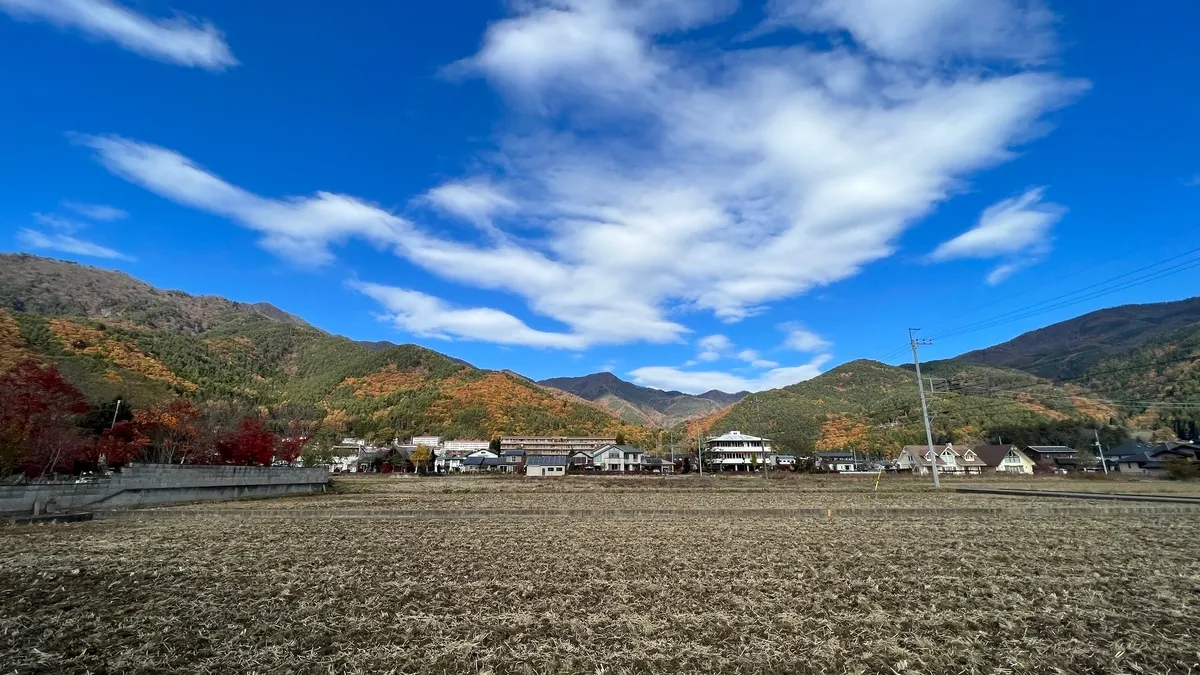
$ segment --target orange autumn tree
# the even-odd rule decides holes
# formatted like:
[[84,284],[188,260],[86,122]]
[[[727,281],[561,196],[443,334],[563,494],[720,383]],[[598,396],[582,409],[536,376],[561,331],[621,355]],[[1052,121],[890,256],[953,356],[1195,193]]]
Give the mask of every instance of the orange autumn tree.
[[166,405],[138,411],[133,420],[145,442],[144,460],[153,463],[211,463],[211,451],[205,451],[204,444],[198,442],[204,418],[203,411],[186,399],[177,399]]
[[831,414],[822,425],[820,436],[815,444],[818,451],[831,451],[846,450],[861,451],[866,449],[868,444],[868,429],[866,425],[852,420],[844,414]]

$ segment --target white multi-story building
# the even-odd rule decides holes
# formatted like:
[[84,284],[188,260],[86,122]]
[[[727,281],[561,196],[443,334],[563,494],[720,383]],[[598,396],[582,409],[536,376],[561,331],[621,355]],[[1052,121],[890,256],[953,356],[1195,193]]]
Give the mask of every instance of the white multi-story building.
[[501,438],[501,450],[507,450],[524,449],[527,456],[568,456],[578,451],[592,451],[605,444],[616,444],[616,436],[598,437],[548,437],[526,436],[507,436]]
[[442,442],[442,449],[444,453],[451,456],[458,455],[465,455],[482,450],[489,450],[490,446],[489,441],[481,440],[446,440]]
[[707,439],[705,443],[705,463],[718,470],[749,470],[755,466],[764,466],[769,459],[771,448],[769,439],[748,435],[736,430],[732,430],[720,436]]
[[440,446],[442,441],[440,436],[414,436],[409,444],[416,446],[423,445],[432,449]]

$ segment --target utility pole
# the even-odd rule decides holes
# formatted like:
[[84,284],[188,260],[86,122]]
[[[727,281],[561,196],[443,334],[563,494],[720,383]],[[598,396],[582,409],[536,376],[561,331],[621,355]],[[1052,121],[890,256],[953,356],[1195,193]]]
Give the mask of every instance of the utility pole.
[[931,459],[931,465],[934,487],[940,489],[940,482],[937,465],[938,457],[934,450],[928,410],[920,369],[918,351],[918,345],[932,345],[932,340],[915,338],[915,334],[919,329],[910,328],[909,332],[916,373],[916,378],[919,390],[928,448]]
[[697,462],[699,466],[699,471],[701,478],[703,475],[703,459],[702,452],[703,432],[698,430],[697,458]]
[[117,421],[117,417],[118,417],[121,404],[121,399],[117,399],[113,420],[110,426],[110,429],[114,428]]
[[1104,456],[1103,448],[1098,435],[1098,430],[1094,429],[1095,439],[1095,444],[1105,475],[1109,473],[1107,466],[1107,462]]

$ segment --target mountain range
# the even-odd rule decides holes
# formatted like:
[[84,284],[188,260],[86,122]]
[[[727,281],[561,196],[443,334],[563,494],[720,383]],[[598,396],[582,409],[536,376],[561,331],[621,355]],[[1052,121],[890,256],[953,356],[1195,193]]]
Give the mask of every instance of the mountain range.
[[34,256],[0,254],[0,372],[20,359],[32,358],[53,363],[91,400],[121,399],[136,408],[151,406],[177,396],[213,401],[234,401],[267,411],[319,420],[343,433],[381,438],[431,433],[454,437],[487,439],[499,434],[622,434],[634,443],[648,436],[648,429],[626,423],[595,404],[539,385],[514,373],[484,370],[417,345],[364,344],[326,333],[271,305],[237,303],[225,299],[156,289],[127,275]]
[[673,425],[686,420],[712,414],[744,398],[750,392],[729,393],[713,390],[697,395],[691,395],[676,391],[665,391],[641,386],[627,382],[608,372],[602,372],[580,377],[565,377],[542,380],[539,384],[570,393],[601,405],[624,420],[635,424],[660,427]]
[[[755,394],[712,391],[697,395],[640,387],[607,373],[534,382],[513,372],[484,370],[417,345],[354,341],[327,333],[272,305],[160,290],[127,275],[35,256],[0,254],[0,371],[26,357],[53,363],[92,400],[121,397],[135,407],[150,406],[180,395],[206,401],[234,400],[269,412],[317,418],[340,432],[380,438],[428,433],[485,439],[504,434],[622,434],[631,442],[690,443],[699,434],[735,429],[768,435],[794,452],[856,444],[892,448],[924,440],[913,370],[864,360],[843,364],[811,380]],[[942,440],[1006,437],[1068,438],[1085,427],[1153,429],[1192,415],[1187,405],[1200,402],[1200,298],[1183,301],[1109,308],[1027,333],[1000,345],[924,365],[935,434]]]

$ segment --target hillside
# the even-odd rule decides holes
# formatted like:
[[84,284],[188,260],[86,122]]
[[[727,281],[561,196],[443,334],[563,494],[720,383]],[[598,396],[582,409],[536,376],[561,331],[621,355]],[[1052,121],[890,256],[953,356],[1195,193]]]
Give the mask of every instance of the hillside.
[[238,318],[263,317],[278,322],[308,328],[313,328],[301,319],[267,303],[240,303],[214,296],[194,296],[178,291],[161,290],[121,272],[103,270],[74,263],[24,254],[0,254],[0,307],[46,316],[78,316],[191,334],[198,334]]
[[709,415],[743,398],[748,392],[730,394],[714,390],[698,395],[691,395],[676,391],[665,391],[633,384],[625,381],[608,372],[603,372],[580,377],[567,377],[542,380],[539,384],[560,390],[599,404],[630,423],[651,426],[669,426],[686,420]]
[[[902,445],[925,442],[918,391],[912,371],[869,360],[860,360],[841,365],[813,379],[780,389],[751,394],[702,429],[688,430],[719,433],[733,429],[772,438],[786,451],[802,454],[824,449],[850,448],[894,455]],[[967,367],[952,365],[934,367],[928,375],[935,378],[935,392],[928,397],[936,442],[970,442],[987,439],[998,430],[1037,428],[1082,419],[1093,425],[1108,423],[1111,410],[1088,399],[1086,390],[1056,387],[1026,373],[971,364]],[[965,383],[985,380],[994,384],[991,391],[971,389]],[[1001,385],[1016,393],[1001,393]]]
[[52,362],[93,401],[119,397],[136,407],[145,407],[180,395],[203,401],[222,400],[319,419],[343,433],[386,438],[426,433],[486,439],[498,434],[582,434],[623,432],[632,442],[643,439],[646,433],[589,404],[570,400],[512,374],[482,370],[417,345],[360,344],[319,330],[269,305],[258,305],[155,289],[124,274],[30,256],[6,256],[0,263],[0,370],[25,357]]
[[999,345],[962,354],[956,360],[1017,369],[1047,378],[1060,379],[1077,377],[1112,357],[1121,356],[1143,347],[1161,342],[1176,342],[1200,331],[1200,297],[1174,302],[1128,305],[1100,310],[1023,334]]

